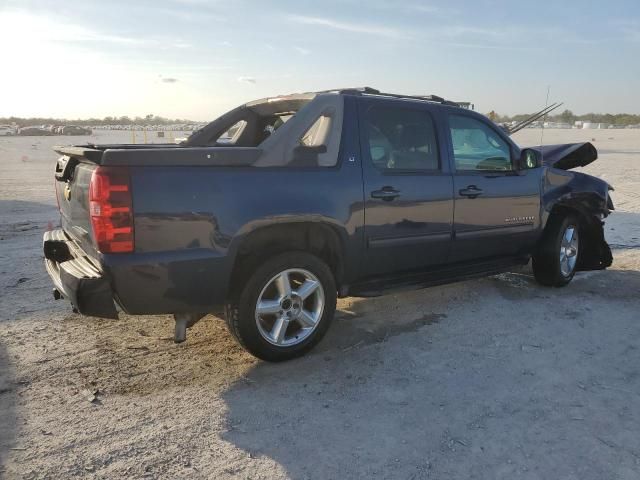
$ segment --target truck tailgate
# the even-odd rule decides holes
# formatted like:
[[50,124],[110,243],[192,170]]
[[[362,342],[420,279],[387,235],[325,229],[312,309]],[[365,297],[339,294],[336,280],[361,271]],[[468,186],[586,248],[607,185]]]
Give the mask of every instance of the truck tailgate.
[[93,171],[97,168],[102,152],[98,150],[83,149],[76,147],[67,147],[63,148],[56,148],[56,152],[63,155],[57,160],[55,175],[55,188],[57,200],[61,216],[61,226],[66,233],[79,244],[89,257],[96,259],[98,254],[91,237],[91,223],[89,209],[89,187]]

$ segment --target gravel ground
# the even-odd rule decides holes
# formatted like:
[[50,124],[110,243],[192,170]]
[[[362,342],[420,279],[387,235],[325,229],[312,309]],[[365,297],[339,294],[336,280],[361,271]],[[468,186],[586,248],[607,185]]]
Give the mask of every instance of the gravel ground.
[[[186,344],[172,344],[171,317],[125,316],[118,320],[87,319],[72,313],[65,302],[54,302],[42,261],[40,241],[44,230],[58,221],[52,190],[53,144],[77,142],[78,138],[0,138],[0,454],[0,478],[247,478],[566,479],[640,478],[640,174],[640,131],[550,131],[545,132],[546,144],[594,139],[602,158],[584,170],[614,184],[617,210],[607,222],[607,238],[614,247],[615,264],[607,271],[578,274],[568,288],[548,289],[536,285],[527,269],[490,278],[373,299],[341,299],[336,320],[325,340],[308,357],[275,366],[258,361],[236,346],[220,319],[210,315],[191,329]],[[539,142],[539,131],[526,130],[515,138],[525,145]],[[99,132],[97,142],[128,141],[127,134]]]

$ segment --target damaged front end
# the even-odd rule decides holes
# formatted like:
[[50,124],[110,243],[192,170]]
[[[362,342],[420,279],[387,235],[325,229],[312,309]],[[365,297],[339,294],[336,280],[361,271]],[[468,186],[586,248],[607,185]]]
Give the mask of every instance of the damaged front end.
[[578,167],[584,167],[597,159],[597,150],[590,142],[583,143],[552,145],[533,147],[541,153],[543,164],[549,167],[546,171],[543,184],[542,206],[545,223],[553,215],[574,214],[580,219],[580,230],[581,246],[576,269],[583,271],[604,269],[610,266],[613,260],[611,250],[604,236],[604,220],[614,208],[609,192],[614,189],[606,181],[590,175],[569,170]]

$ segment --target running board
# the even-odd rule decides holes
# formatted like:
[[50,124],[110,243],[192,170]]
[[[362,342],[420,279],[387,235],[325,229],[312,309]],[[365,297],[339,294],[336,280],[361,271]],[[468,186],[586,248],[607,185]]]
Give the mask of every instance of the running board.
[[348,292],[349,296],[364,297],[372,297],[409,290],[413,290],[493,275],[506,272],[516,266],[522,266],[528,264],[529,258],[520,256],[497,259],[493,259],[488,261],[450,265],[424,271],[415,271],[402,274],[369,279],[363,282],[351,285]]

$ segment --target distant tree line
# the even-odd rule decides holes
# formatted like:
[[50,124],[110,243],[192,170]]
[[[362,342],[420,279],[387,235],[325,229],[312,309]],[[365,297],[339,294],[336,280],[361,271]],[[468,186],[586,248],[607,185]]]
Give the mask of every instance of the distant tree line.
[[[137,116],[133,118],[126,116],[108,116],[101,119],[97,118],[79,119],[71,120],[67,119],[36,117],[29,118],[13,117],[0,117],[0,124],[16,124],[21,127],[39,125],[74,125],[87,126],[110,125],[137,125],[146,126],[157,125],[190,124],[202,123],[186,119],[170,119],[150,114],[143,117]],[[640,115],[629,114],[625,113],[612,114],[589,113],[582,115],[576,115],[568,109],[558,114],[546,116],[547,121],[573,124],[577,120],[599,123],[604,123],[616,125],[640,125]],[[512,116],[501,115],[492,111],[486,115],[497,123],[525,120],[533,114],[519,114]]]
[[103,118],[73,119],[74,120],[67,119],[36,117],[29,118],[13,117],[0,117],[0,124],[16,124],[21,127],[25,126],[46,125],[74,125],[85,126],[108,125],[139,125],[144,126],[159,125],[188,124],[202,123],[184,119],[169,119],[151,114],[144,117],[137,116],[133,118],[126,116],[115,117],[109,116]]
[[[558,122],[572,124],[576,121],[583,121],[597,123],[605,123],[615,125],[636,125],[640,124],[640,115],[629,114],[625,113],[615,114],[611,114],[589,113],[581,115],[576,115],[570,110],[566,109],[561,113],[547,116],[545,121]],[[498,123],[504,123],[514,121],[522,121],[534,114],[520,114],[512,116],[504,116],[491,111],[488,116]]]

